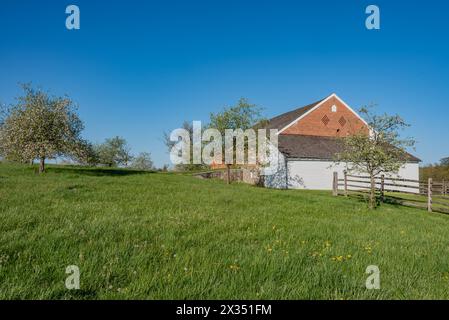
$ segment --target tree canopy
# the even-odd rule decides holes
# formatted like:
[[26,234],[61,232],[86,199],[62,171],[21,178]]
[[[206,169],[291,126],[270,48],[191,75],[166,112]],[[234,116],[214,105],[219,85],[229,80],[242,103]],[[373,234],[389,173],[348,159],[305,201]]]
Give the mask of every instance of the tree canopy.
[[226,129],[240,129],[244,130],[252,128],[265,119],[262,116],[262,111],[263,109],[254,104],[249,103],[249,101],[245,98],[240,98],[236,105],[230,107],[224,108],[221,112],[215,113],[210,113],[210,120],[209,127],[214,128],[218,130],[224,135]]
[[117,136],[115,137],[106,139],[104,143],[100,144],[95,147],[95,151],[98,158],[98,163],[104,165],[111,167],[120,166],[127,166],[130,161],[132,160],[132,156],[130,152],[130,148],[126,140],[121,137]]
[[26,162],[36,159],[40,160],[39,172],[43,172],[45,168],[45,160],[54,158],[58,156],[70,156],[78,152],[85,142],[81,137],[81,133],[84,128],[83,124],[76,112],[76,107],[69,97],[55,97],[40,89],[36,89],[28,84],[22,85],[23,95],[18,98],[16,104],[3,108],[0,123],[0,148],[5,158],[12,160]]
[[145,171],[153,170],[154,168],[152,158],[151,159],[151,154],[147,152],[142,152],[133,158],[131,166],[133,169]]
[[371,179],[370,207],[375,207],[375,187],[374,178],[378,175],[384,173],[395,173],[404,165],[407,160],[408,155],[406,149],[414,146],[415,141],[411,138],[402,138],[400,134],[401,129],[410,126],[398,115],[377,115],[371,112],[368,108],[365,107],[360,110],[360,114],[367,121],[370,133],[363,131],[341,138],[343,149],[337,156],[338,162],[346,162],[349,170],[368,174]]
[[440,161],[440,165],[443,166],[449,166],[449,157],[444,157],[446,158],[442,158]]

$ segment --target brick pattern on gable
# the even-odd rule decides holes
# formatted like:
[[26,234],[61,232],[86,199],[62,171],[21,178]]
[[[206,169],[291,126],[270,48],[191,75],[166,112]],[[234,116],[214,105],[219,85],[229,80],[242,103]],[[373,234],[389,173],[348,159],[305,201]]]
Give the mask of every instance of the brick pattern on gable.
[[[368,128],[366,126],[360,119],[335,97],[332,97],[322,105],[299,121],[291,126],[280,134],[294,134],[303,135],[322,136],[333,137],[344,136],[362,131],[368,132]],[[332,106],[337,105],[337,111],[332,113]]]

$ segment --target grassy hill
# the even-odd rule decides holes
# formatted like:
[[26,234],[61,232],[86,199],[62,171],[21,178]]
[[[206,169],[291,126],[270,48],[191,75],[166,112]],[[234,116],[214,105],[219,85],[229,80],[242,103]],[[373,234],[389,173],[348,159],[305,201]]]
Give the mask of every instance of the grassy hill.
[[[50,167],[47,174],[39,176],[30,167],[0,164],[0,298],[76,299],[196,299],[203,298],[216,299],[366,299],[449,298],[449,216],[399,206],[385,205],[374,211],[368,211],[365,203],[341,197],[335,198],[328,192],[263,189],[242,184],[227,185],[220,181],[198,179],[187,175],[156,173],[142,173],[123,170],[87,169],[72,167]],[[67,265],[78,265],[81,271],[81,290],[67,290],[64,285]],[[365,289],[366,269],[370,264],[379,266],[381,274],[381,290]]]

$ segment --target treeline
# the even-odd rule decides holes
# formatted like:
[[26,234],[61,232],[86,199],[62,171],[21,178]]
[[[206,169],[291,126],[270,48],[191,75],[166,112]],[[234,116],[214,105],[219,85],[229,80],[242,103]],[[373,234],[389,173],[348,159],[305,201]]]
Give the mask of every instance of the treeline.
[[[64,158],[82,165],[116,167],[129,167],[140,170],[155,170],[150,154],[146,152],[142,152],[136,155],[132,155],[128,144],[125,139],[117,136],[106,140],[99,144],[94,144],[82,138],[81,134],[84,129],[84,125],[77,113],[75,103],[67,96],[62,97],[52,96],[48,92],[34,88],[29,84],[22,85],[23,95],[19,96],[16,103],[8,106],[2,105],[0,109],[0,156],[3,160],[32,164],[36,158],[39,162],[39,172],[44,172],[46,161],[50,159]],[[164,166],[164,171],[169,167]]]
[[420,179],[425,181],[429,178],[431,178],[435,180],[436,181],[440,181],[444,180],[449,181],[449,157],[448,157],[441,159],[439,163],[435,164],[426,165],[426,166],[420,168]]
[[[82,153],[71,158],[76,162],[83,165],[92,166],[123,167],[127,167],[139,170],[156,170],[149,152],[142,152],[136,155],[132,155],[131,150],[126,140],[121,137],[117,136],[112,138],[107,138],[103,143],[94,145],[90,144],[86,144]],[[164,166],[163,170],[168,171],[168,166]]]

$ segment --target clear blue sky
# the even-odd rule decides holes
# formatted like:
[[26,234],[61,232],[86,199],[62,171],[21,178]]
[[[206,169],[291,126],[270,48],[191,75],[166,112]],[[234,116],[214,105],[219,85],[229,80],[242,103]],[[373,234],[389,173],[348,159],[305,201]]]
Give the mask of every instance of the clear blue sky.
[[[378,103],[378,112],[399,113],[413,126],[405,132],[418,140],[415,154],[426,163],[438,161],[442,156],[449,156],[449,1],[306,1],[188,1],[49,1],[0,0],[0,101],[10,104],[19,93],[17,83],[30,81],[57,94],[69,94],[79,105],[79,112],[86,125],[84,136],[94,142],[101,142],[104,138],[119,135],[128,140],[134,152],[150,151],[158,167],[170,160],[161,139],[163,132],[179,127],[183,120],[207,120],[209,113],[233,104],[242,96],[265,108],[266,117],[270,117],[317,100],[335,92],[354,108],[373,102]],[[365,7],[370,4],[379,5],[381,13],[381,30],[371,32],[365,28]],[[70,4],[78,5],[81,12],[81,30],[71,32],[65,28],[65,7]]]

